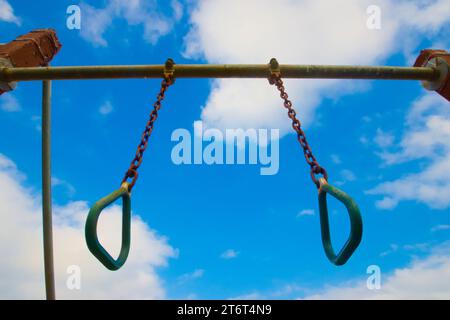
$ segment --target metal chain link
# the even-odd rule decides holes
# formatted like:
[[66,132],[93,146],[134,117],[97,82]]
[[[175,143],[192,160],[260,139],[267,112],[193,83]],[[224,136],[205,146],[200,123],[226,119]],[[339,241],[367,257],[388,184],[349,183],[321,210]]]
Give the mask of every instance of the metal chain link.
[[289,118],[292,120],[292,128],[296,131],[298,140],[303,150],[306,161],[310,167],[310,172],[311,178],[318,188],[320,187],[319,181],[316,177],[316,175],[321,174],[325,180],[328,180],[327,172],[317,161],[306,138],[305,132],[303,130],[301,126],[301,122],[297,119],[296,115],[296,111],[293,109],[292,102],[288,99],[288,95],[285,90],[282,79],[280,74],[276,72],[272,72],[269,78],[269,83],[276,86],[280,93],[280,97],[284,100],[284,106],[288,111],[287,113]]
[[160,92],[158,93],[156,102],[153,105],[153,109],[149,115],[149,119],[147,123],[144,131],[141,137],[140,145],[139,143],[136,153],[122,181],[122,184],[128,181],[128,179],[132,179],[128,186],[128,190],[130,193],[138,177],[138,173],[137,171],[141,164],[143,159],[143,155],[146,149],[148,144],[148,140],[153,130],[154,124],[158,116],[158,112],[161,107],[161,103],[164,98],[167,88],[174,83],[174,79],[173,74],[169,74],[165,73],[161,85]]

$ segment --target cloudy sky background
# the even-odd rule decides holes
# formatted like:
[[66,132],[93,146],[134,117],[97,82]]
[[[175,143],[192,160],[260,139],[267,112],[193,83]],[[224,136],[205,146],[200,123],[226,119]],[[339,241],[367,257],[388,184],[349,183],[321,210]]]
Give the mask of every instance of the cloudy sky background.
[[[128,263],[118,272],[108,272],[88,253],[83,236],[84,221],[90,204],[116,188],[134,152],[160,81],[156,80],[66,81],[54,82],[53,109],[53,163],[55,252],[57,292],[59,298],[279,298],[450,298],[450,262],[450,110],[446,101],[436,94],[424,91],[417,81],[375,81],[287,80],[286,87],[319,160],[328,170],[331,182],[348,191],[360,204],[365,224],[364,242],[346,266],[337,268],[328,263],[321,247],[315,188],[309,181],[307,167],[275,90],[264,80],[180,80],[169,90],[133,193],[133,244]],[[360,1],[235,1],[225,0],[203,1],[81,1],[81,31],[66,28],[66,9],[72,2],[41,1],[38,5],[22,0],[0,0],[0,27],[3,43],[34,28],[54,27],[64,47],[51,64],[56,65],[161,64],[170,56],[178,63],[266,63],[274,56],[282,63],[303,64],[411,65],[421,49],[429,47],[449,49],[450,1]],[[5,260],[0,269],[0,298],[43,298],[40,184],[40,83],[24,82],[13,92],[0,96],[0,180],[1,252]],[[260,176],[258,166],[175,166],[171,160],[171,134],[176,127],[193,131],[194,122],[201,120],[209,128],[280,128],[280,171],[275,176]],[[118,249],[120,207],[112,206],[100,222],[100,235],[106,246]],[[338,206],[332,213],[333,240],[341,245],[349,231],[345,214]],[[366,269],[372,264],[380,267],[382,273],[381,290],[368,290]],[[68,266],[79,265],[82,274],[81,290],[67,289]],[[375,5],[381,9],[381,29],[367,29],[368,7]]]

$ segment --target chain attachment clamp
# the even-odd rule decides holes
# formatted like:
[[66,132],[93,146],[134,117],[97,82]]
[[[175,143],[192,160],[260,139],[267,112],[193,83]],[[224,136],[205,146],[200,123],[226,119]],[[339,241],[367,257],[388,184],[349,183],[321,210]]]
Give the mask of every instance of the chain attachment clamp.
[[173,59],[172,58],[168,58],[165,63],[163,73],[164,78],[169,84],[173,84],[175,82],[174,71],[174,66],[175,64]]
[[279,64],[276,58],[271,58],[270,62],[269,63],[269,82],[271,85],[275,84],[275,79],[281,77],[281,72]]

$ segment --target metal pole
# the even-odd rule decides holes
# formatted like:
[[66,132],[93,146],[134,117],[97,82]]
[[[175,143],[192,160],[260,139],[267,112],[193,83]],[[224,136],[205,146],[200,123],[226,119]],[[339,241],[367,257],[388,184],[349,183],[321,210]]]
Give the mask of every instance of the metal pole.
[[51,80],[47,80],[43,82],[42,109],[42,190],[43,212],[43,233],[44,255],[45,281],[47,300],[55,300],[55,294],[54,271],[53,250],[52,215],[51,175]]
[[[49,80],[84,79],[107,79],[130,78],[162,78],[164,70],[164,65],[137,65],[133,66],[94,66],[50,67],[12,68],[6,68],[0,69],[0,81],[10,82],[15,81]],[[402,80],[426,80],[430,81],[437,80],[440,75],[439,70],[427,67],[405,67],[383,66],[337,66],[315,65],[280,65],[280,70],[283,78],[310,78],[333,79],[379,79]],[[219,65],[206,64],[202,65],[176,65],[174,67],[174,77],[179,78],[267,78],[270,73],[269,64],[255,64],[245,65],[241,64]]]

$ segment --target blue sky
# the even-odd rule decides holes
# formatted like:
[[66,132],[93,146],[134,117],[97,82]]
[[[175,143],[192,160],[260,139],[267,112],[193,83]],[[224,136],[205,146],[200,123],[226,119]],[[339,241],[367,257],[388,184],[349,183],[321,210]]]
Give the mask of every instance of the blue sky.
[[[88,205],[117,188],[132,158],[159,87],[160,80],[53,81],[53,163],[56,241],[58,290],[63,297],[120,297],[112,284],[121,284],[138,298],[230,298],[239,297],[287,299],[309,297],[405,297],[413,291],[417,296],[450,297],[450,285],[438,280],[450,271],[450,252],[447,241],[450,234],[450,115],[447,102],[435,93],[426,92],[417,81],[368,81],[288,80],[286,86],[318,160],[328,170],[330,181],[351,194],[360,206],[364,222],[364,233],[361,245],[345,266],[335,268],[326,258],[321,245],[316,188],[310,181],[308,169],[276,91],[264,80],[179,79],[168,91],[150,141],[133,195],[133,213],[141,218],[135,221],[139,235],[131,264],[115,274],[101,269],[83,246],[82,224]],[[35,28],[54,27],[63,46],[51,65],[161,64],[170,56],[178,63],[267,63],[273,55],[282,63],[411,65],[421,48],[448,49],[449,1],[348,1],[339,7],[327,1],[234,2],[230,1],[87,1],[79,3],[64,1],[41,1],[38,6],[22,0],[0,1],[0,30],[3,43]],[[4,139],[0,139],[2,189],[14,180],[16,207],[1,207],[2,216],[28,202],[36,236],[40,235],[38,199],[41,181],[40,138],[40,82],[22,82],[17,89],[0,97],[0,125]],[[260,165],[175,165],[171,158],[173,131],[181,127],[192,132],[196,120],[211,128],[275,128],[280,130],[278,174],[260,176]],[[32,278],[33,291],[17,289],[12,280],[13,264],[0,272],[3,288],[14,288],[13,297],[43,297],[39,246],[35,246],[34,261],[24,272]],[[342,206],[330,200],[332,237],[337,246],[346,240],[349,224]],[[82,265],[82,291],[73,293],[64,287],[65,271],[68,264]],[[382,289],[373,291],[365,287],[369,265],[378,265],[382,272]],[[73,3],[81,7],[81,30],[68,30],[66,8]],[[381,9],[381,29],[372,30],[366,26],[368,6],[374,4]],[[116,233],[106,229],[108,242],[117,245]],[[2,230],[4,239],[14,236],[12,231]],[[23,220],[11,227],[23,228]],[[400,281],[399,273],[410,278]],[[431,273],[436,276],[418,281]],[[5,289],[0,296],[9,297]],[[142,253],[142,263],[136,252]]]

